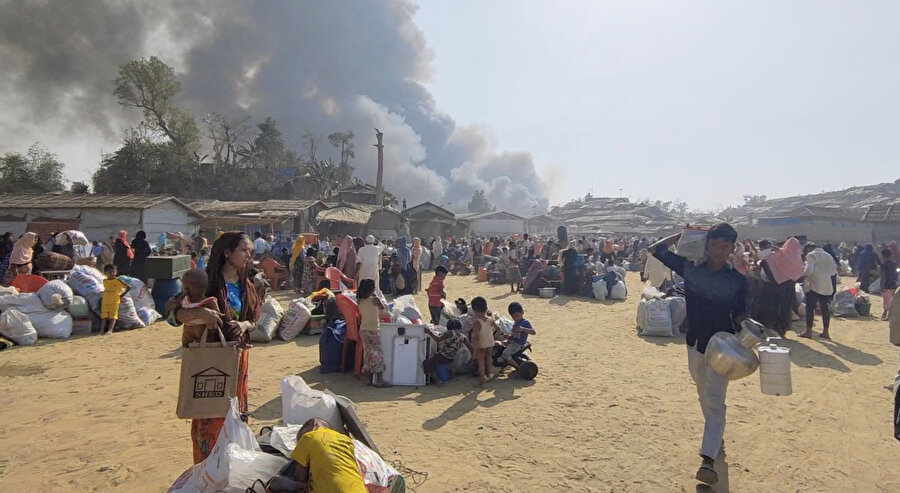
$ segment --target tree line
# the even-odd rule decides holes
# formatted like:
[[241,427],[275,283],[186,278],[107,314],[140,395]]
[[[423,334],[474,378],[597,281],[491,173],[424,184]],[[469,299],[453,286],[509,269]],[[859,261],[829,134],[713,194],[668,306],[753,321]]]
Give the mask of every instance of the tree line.
[[[339,162],[316,156],[323,138],[306,130],[302,136],[304,156],[288,147],[274,119],[267,117],[252,128],[249,115],[234,116],[211,112],[199,121],[175,102],[182,85],[173,68],[154,56],[120,65],[113,92],[120,105],[142,111],[142,119],[139,124],[123,131],[121,145],[117,150],[103,155],[98,169],[93,173],[91,183],[95,193],[162,193],[191,198],[213,198],[225,200],[254,199],[258,200],[300,198],[327,199],[338,190],[357,183],[350,161],[355,157],[352,131],[336,132],[327,136],[327,142],[339,152]],[[0,159],[0,192],[47,192],[64,190],[63,164],[40,143],[35,143],[26,154],[8,153]],[[71,184],[72,192],[87,193],[88,184],[77,182]],[[206,137],[210,152],[202,154]]]

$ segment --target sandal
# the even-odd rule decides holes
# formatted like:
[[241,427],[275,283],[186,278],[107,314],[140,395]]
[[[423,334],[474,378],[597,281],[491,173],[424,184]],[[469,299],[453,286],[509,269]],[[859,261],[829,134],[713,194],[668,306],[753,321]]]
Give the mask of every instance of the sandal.
[[696,474],[696,479],[699,481],[709,485],[715,485],[718,481],[718,476],[713,466],[713,464],[709,463],[703,463],[698,470]]
[[388,388],[393,387],[393,385],[389,383],[385,382],[381,382],[377,384],[374,384],[374,387],[379,388]]

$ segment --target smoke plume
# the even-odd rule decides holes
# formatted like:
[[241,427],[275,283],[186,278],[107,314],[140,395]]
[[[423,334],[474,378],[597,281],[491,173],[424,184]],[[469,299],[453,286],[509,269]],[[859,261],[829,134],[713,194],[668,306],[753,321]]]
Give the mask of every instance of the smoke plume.
[[[255,122],[269,115],[276,119],[289,145],[303,154],[301,136],[305,130],[322,135],[351,129],[355,133],[356,157],[351,162],[361,180],[375,182],[374,127],[385,133],[386,188],[411,205],[427,200],[442,206],[463,207],[476,189],[485,189],[489,200],[502,209],[527,215],[547,207],[546,187],[527,152],[497,152],[489,131],[476,126],[459,126],[440,108],[423,84],[429,80],[432,57],[422,31],[415,24],[416,5],[408,0],[286,1],[203,0],[194,2],[60,1],[28,1],[0,0],[0,101],[7,110],[0,118],[0,151],[24,150],[32,140],[42,140],[71,166],[94,169],[97,161],[74,163],[65,152],[91,141],[112,150],[120,131],[139,119],[137,112],[118,107],[111,91],[119,64],[155,54],[175,68],[184,83],[180,102],[199,119],[211,111],[234,116],[249,114]],[[323,138],[318,156],[337,154]]]

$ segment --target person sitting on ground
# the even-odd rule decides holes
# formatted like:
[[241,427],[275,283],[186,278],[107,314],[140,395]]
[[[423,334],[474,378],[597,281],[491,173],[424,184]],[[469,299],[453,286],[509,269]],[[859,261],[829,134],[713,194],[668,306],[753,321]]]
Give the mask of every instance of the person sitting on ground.
[[444,266],[439,266],[435,269],[435,273],[429,286],[426,291],[428,296],[428,305],[432,324],[439,324],[443,306],[441,301],[446,298],[446,293],[444,287],[444,281],[449,271]]
[[105,265],[104,272],[107,277],[103,282],[104,291],[101,300],[101,333],[106,334],[111,334],[114,330],[118,315],[118,311],[121,300],[130,290],[130,286],[117,277],[117,267],[113,264]]
[[297,444],[289,456],[296,462],[296,477],[301,483],[306,482],[308,486],[308,491],[331,493],[367,493],[366,488],[355,458],[355,446],[353,440],[348,436],[331,429],[326,421],[320,418],[311,418],[303,424],[297,435]]
[[432,329],[426,328],[426,333],[434,340],[438,343],[438,349],[436,353],[423,362],[423,368],[426,374],[431,376],[431,381],[439,388],[443,382],[437,377],[436,370],[438,365],[449,364],[453,362],[459,349],[464,345],[469,348],[470,352],[474,353],[472,346],[462,332],[462,323],[457,319],[453,319],[447,322],[447,330],[438,336]]
[[501,359],[518,370],[520,366],[513,360],[512,356],[523,349],[527,341],[528,336],[536,333],[529,321],[524,318],[524,310],[521,304],[517,302],[509,303],[508,310],[509,315],[513,318],[514,324],[511,333],[506,342],[506,346],[501,356]]
[[[206,272],[197,268],[186,271],[182,276],[182,292],[166,303],[165,313],[172,314],[179,308],[205,308],[218,311],[218,305],[215,297],[206,295],[208,284],[208,276]],[[182,346],[187,348],[190,342],[200,341],[205,329],[216,329],[216,325],[205,323],[203,319],[199,318],[183,322]],[[178,322],[173,320],[169,320],[171,325],[177,326]]]

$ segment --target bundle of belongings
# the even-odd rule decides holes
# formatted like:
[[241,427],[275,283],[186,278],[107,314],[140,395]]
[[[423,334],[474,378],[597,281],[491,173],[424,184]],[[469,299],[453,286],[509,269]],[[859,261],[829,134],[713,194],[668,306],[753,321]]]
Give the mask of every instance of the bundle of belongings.
[[298,376],[293,375],[282,378],[282,426],[264,427],[256,437],[238,415],[236,398],[231,400],[231,407],[216,443],[208,458],[185,471],[169,489],[169,493],[190,493],[211,491],[273,493],[292,491],[332,491],[378,493],[402,493],[406,490],[404,478],[384,460],[356,413],[355,405],[345,397],[312,389]]
[[73,315],[67,310],[75,301],[74,310],[79,310],[84,301],[76,299],[72,291],[64,281],[58,280],[48,282],[44,282],[36,292],[20,292],[15,288],[4,288],[0,296],[0,334],[10,343],[20,345],[33,345],[38,337],[44,338],[63,339],[70,337],[73,330]]
[[682,335],[682,325],[686,317],[686,301],[682,294],[675,290],[668,291],[665,295],[653,287],[645,287],[642,293],[642,299],[638,305],[636,319],[636,326],[639,334],[643,336],[662,337],[670,337]]

